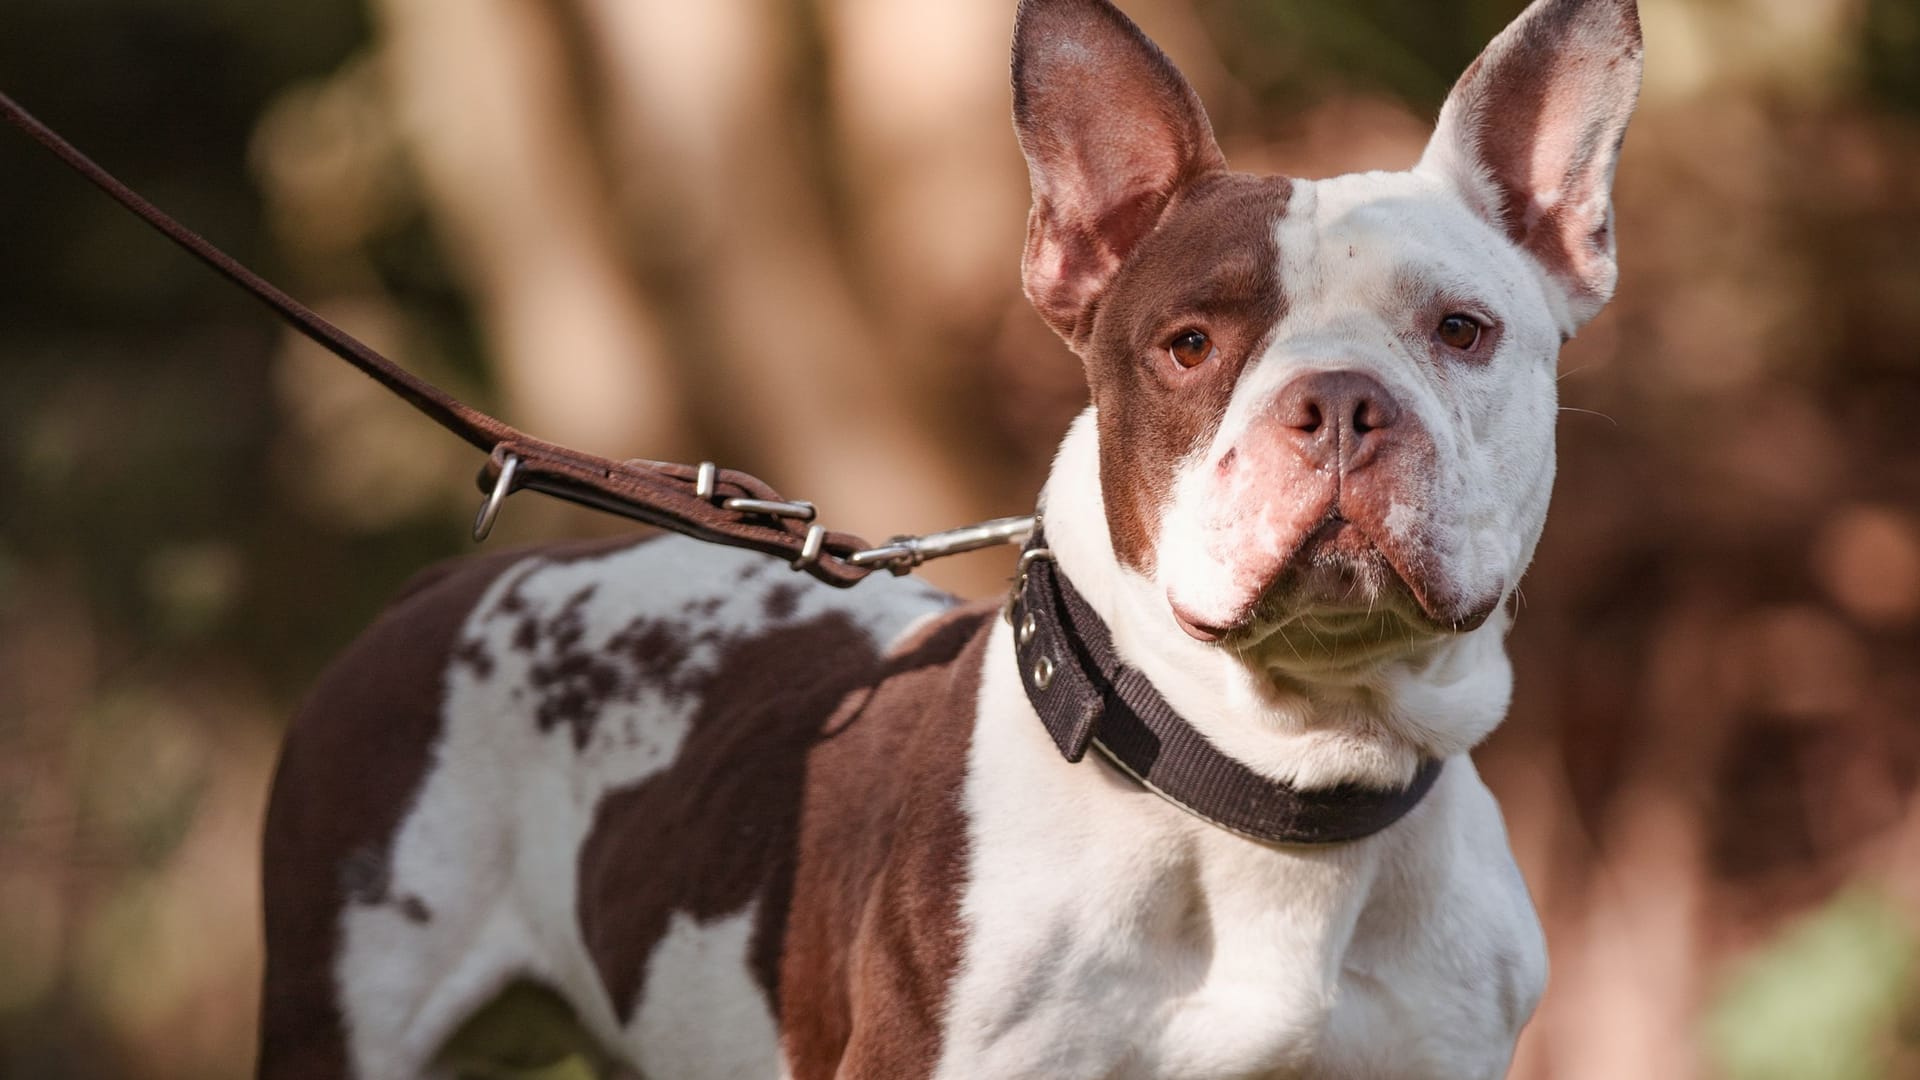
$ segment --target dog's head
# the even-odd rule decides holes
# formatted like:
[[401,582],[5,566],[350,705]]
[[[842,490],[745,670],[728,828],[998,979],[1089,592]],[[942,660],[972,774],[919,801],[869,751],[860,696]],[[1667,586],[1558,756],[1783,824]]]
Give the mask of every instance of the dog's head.
[[1197,96],[1166,56],[1106,0],[1023,0],[1014,46],[1015,121],[1035,193],[1022,272],[1030,300],[1084,361],[1097,418],[1101,488],[1115,556],[1165,594],[1168,616],[1200,640],[1227,640],[1243,649],[1291,625],[1333,654],[1352,643],[1442,635],[1479,626],[1515,588],[1542,530],[1553,474],[1557,349],[1610,298],[1616,278],[1610,187],[1641,73],[1641,38],[1634,0],[1538,0],[1467,70],[1447,102],[1427,151],[1413,170],[1308,181],[1230,173]]

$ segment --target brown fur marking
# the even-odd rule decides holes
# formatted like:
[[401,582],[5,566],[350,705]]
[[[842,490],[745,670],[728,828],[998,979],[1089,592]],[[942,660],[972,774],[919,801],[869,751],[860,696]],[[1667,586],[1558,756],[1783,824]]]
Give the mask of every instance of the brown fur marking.
[[798,864],[781,975],[782,1025],[794,1080],[828,1080],[835,1076],[930,1077],[939,1059],[946,995],[961,958],[960,904],[968,857],[968,825],[962,795],[986,651],[998,605],[982,605],[945,615],[892,657],[873,694],[852,702],[833,717],[810,764]]
[[390,895],[390,846],[425,777],[433,747],[440,737],[444,670],[468,613],[493,581],[527,553],[509,552],[436,566],[420,574],[403,589],[403,599],[390,608],[324,674],[290,726],[275,780],[265,828],[263,881],[268,952],[263,994],[259,1072],[279,1079],[347,1077],[345,1036],[333,980],[341,914],[348,902],[395,903],[415,922],[431,917],[417,898]]
[[[1151,573],[1158,522],[1179,462],[1219,425],[1239,373],[1283,314],[1275,227],[1292,193],[1289,180],[1229,174],[1198,95],[1160,49],[1106,0],[1021,4],[1016,24],[1014,54],[1015,123],[1030,170],[1034,197],[1023,269],[1027,291],[1036,308],[1082,358],[1099,416],[1102,483],[1115,550],[1124,565]],[[1170,371],[1164,349],[1175,335],[1189,328],[1205,331],[1220,352],[1191,371]]]
[[[980,637],[991,612],[951,614],[891,658],[878,655],[864,632],[840,612],[718,644],[723,656],[714,676],[676,689],[701,703],[672,768],[604,798],[579,860],[578,916],[584,938],[622,1021],[631,1020],[646,982],[646,966],[676,912],[707,922],[759,904],[751,951],[751,965],[776,1014],[797,1080],[832,1077],[843,1054],[881,1049],[848,1043],[856,1033],[890,1032],[885,1049],[910,1077],[929,1071],[938,1047],[938,1008],[957,959],[957,902],[964,865],[965,823],[957,802],[979,676],[978,664],[952,664],[964,645]],[[851,1013],[862,1004],[870,1011],[855,1026]]]
[[[1101,481],[1114,548],[1123,565],[1152,574],[1158,526],[1170,497],[1178,464],[1217,430],[1244,366],[1265,348],[1286,307],[1279,279],[1278,226],[1293,189],[1288,179],[1226,174],[1207,179],[1181,195],[1156,230],[1143,241],[1103,299],[1082,355],[1098,416]],[[1188,327],[1205,331],[1219,352],[1192,370],[1175,370],[1164,352],[1169,340]]]

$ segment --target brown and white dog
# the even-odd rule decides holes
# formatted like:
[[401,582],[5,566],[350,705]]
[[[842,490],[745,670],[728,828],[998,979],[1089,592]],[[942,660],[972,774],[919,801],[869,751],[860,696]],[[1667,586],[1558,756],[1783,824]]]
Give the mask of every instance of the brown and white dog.
[[1008,623],[905,578],[835,592],[760,556],[670,539],[487,556],[426,573],[326,675],[290,732],[267,823],[262,1076],[393,1079],[462,1073],[459,1056],[490,1045],[498,1064],[554,1057],[548,1024],[562,1017],[616,1069],[660,1080],[743,1078],[1499,1077],[1545,983],[1544,944],[1497,809],[1465,754],[1501,720],[1510,698],[1506,608],[1542,530],[1553,475],[1557,348],[1606,302],[1616,282],[1610,184],[1642,68],[1634,0],[1537,0],[1463,76],[1416,168],[1309,182],[1229,173],[1197,97],[1167,58],[1105,0],[1024,0],[1014,37],[1015,121],[1035,192],[1024,265],[1027,295],[1085,363],[1093,404],[1068,433],[1044,493],[1047,538],[1058,566],[1110,630],[1115,648],[1217,750],[1294,789],[1407,785],[1425,760],[1447,762],[1426,798],[1389,828],[1352,843],[1261,844],[1184,813],[1099,757],[1064,761],[1029,702]]

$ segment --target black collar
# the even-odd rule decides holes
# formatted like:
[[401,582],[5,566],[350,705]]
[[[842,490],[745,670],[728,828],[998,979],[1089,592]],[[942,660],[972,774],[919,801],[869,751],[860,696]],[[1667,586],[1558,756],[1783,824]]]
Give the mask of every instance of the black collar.
[[1066,760],[1079,763],[1090,746],[1142,786],[1212,824],[1251,839],[1278,844],[1330,844],[1365,838],[1390,826],[1416,806],[1437,779],[1441,761],[1425,760],[1407,787],[1382,791],[1350,784],[1308,792],[1260,775],[1215,747],[1169,705],[1144,674],[1119,660],[1106,625],[1054,564],[1037,530],[1022,561],[1022,572],[1009,606],[1021,678],[1030,702]]

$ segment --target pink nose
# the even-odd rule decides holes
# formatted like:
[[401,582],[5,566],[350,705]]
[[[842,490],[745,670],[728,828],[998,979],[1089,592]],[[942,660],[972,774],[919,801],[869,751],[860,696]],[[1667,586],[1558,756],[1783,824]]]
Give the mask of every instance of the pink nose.
[[1401,409],[1387,388],[1371,376],[1354,371],[1334,370],[1303,374],[1285,385],[1275,400],[1274,415],[1284,427],[1283,435],[1310,464],[1319,467],[1337,463],[1343,473],[1363,468],[1391,437],[1391,430],[1400,419]]

